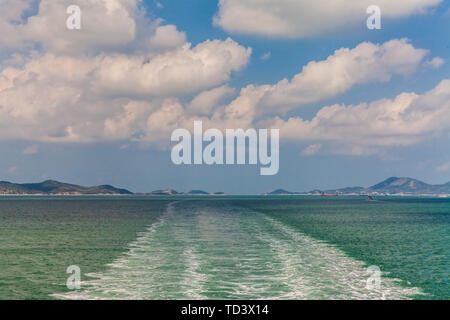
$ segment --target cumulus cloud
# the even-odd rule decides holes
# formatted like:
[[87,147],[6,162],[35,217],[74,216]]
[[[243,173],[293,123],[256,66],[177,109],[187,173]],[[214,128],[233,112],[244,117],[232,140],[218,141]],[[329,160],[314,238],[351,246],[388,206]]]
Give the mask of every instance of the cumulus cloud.
[[155,49],[165,50],[170,49],[176,48],[182,46],[186,41],[186,34],[177,30],[176,26],[172,25],[166,25],[164,26],[160,26],[156,29],[155,34],[151,36],[148,40],[151,47]]
[[187,112],[194,115],[202,115],[206,116],[212,114],[213,111],[223,99],[230,97],[235,93],[234,89],[225,85],[220,87],[205,91],[204,91],[199,94],[188,104],[187,108]]
[[[138,116],[138,112],[128,116],[132,121],[127,128],[143,128],[137,140],[155,143],[161,146],[167,146],[166,139],[174,129],[181,128],[192,129],[193,120],[202,120],[204,128],[217,128],[221,130],[228,128],[238,128],[259,127],[280,129],[280,136],[283,141],[300,142],[308,142],[313,143],[299,153],[304,156],[312,156],[323,150],[325,141],[329,153],[360,155],[358,156],[377,154],[385,156],[385,150],[390,147],[407,146],[446,135],[450,130],[450,79],[443,81],[433,89],[424,94],[420,95],[413,93],[402,93],[393,99],[382,99],[369,103],[363,103],[356,105],[345,105],[341,104],[323,107],[317,113],[311,120],[306,120],[299,117],[292,117],[284,119],[278,116],[266,118],[260,123],[255,119],[226,118],[224,111],[228,106],[221,106],[211,115],[193,115],[187,112],[180,101],[176,99],[167,99],[161,105],[142,117]],[[146,123],[138,125],[134,121],[140,118],[146,119]]]
[[217,85],[229,79],[231,72],[241,70],[248,62],[252,50],[244,48],[231,39],[223,41],[217,40],[212,41],[208,40],[192,48],[190,44],[186,44],[181,48],[150,58],[143,56],[130,57],[125,55],[107,56],[99,61],[98,67],[93,77],[101,90],[110,90],[111,94],[120,95],[164,96],[190,93]]
[[23,36],[19,33],[20,27],[18,26],[22,26],[23,21],[22,16],[24,12],[31,9],[33,0],[2,0],[0,3],[0,30],[3,30],[0,34],[0,47],[2,47],[2,51],[8,48],[15,48],[23,46]]
[[375,3],[370,0],[363,0],[353,1],[350,6],[347,0],[318,0],[314,1],[304,0],[279,0],[275,1],[269,0],[219,0],[219,11],[214,19],[214,23],[227,31],[232,32],[265,36],[298,38],[314,36],[347,28],[358,23],[363,23],[367,19],[366,10],[368,6],[375,4],[380,7],[383,17],[390,18],[405,17],[414,14],[427,12],[431,8],[436,7],[443,0],[399,0],[395,1],[387,0],[379,0]]
[[[448,106],[450,99],[447,88],[448,84],[444,81],[432,91],[422,96],[411,93],[403,93],[393,100],[386,99],[354,106],[336,105],[322,108],[310,122],[300,118],[292,118],[284,119],[279,117],[288,111],[302,106],[307,103],[315,102],[335,96],[349,90],[352,86],[373,81],[388,81],[394,74],[405,75],[417,69],[426,54],[425,50],[415,48],[405,40],[393,40],[381,45],[364,43],[353,49],[340,49],[325,60],[308,64],[292,81],[284,80],[275,85],[249,86],[242,89],[238,97],[227,104],[221,104],[221,100],[232,96],[232,89],[225,86],[203,91],[185,106],[178,100],[171,99],[164,101],[163,106],[145,114],[127,110],[112,121],[123,124],[128,123],[127,128],[145,127],[137,139],[152,141],[168,136],[173,129],[179,127],[189,128],[194,120],[202,120],[205,128],[212,127],[221,129],[230,128],[266,127],[281,128],[281,138],[302,141],[333,141],[338,147],[333,152],[363,155],[376,152],[375,148],[397,145],[407,145],[418,142],[448,130],[446,119],[449,113]],[[321,150],[322,144],[314,144],[302,151],[302,155],[312,155]],[[148,119],[146,125],[137,125],[135,119]]]
[[424,140],[443,135],[450,130],[450,80],[443,80],[440,84],[430,91],[422,95],[411,93],[403,93],[392,99],[383,99],[370,103],[364,103],[357,105],[335,105],[322,108],[312,120],[308,121],[298,117],[294,117],[284,120],[278,117],[273,120],[272,127],[280,128],[282,138],[303,141],[332,141],[346,147],[339,152],[358,154],[371,153],[379,147],[410,145]]
[[167,146],[167,138],[174,129],[182,127],[185,121],[185,113],[182,105],[177,98],[168,98],[161,101],[150,103],[142,101],[133,101],[127,104],[122,112],[118,113],[115,117],[106,119],[104,124],[105,132],[108,138],[113,140],[122,139],[129,139],[142,142],[152,143],[163,148]]
[[445,62],[445,60],[439,57],[436,57],[430,60],[426,61],[426,66],[427,66],[433,69],[437,69],[441,67]]
[[[188,95],[195,95],[221,85],[229,79],[232,73],[245,67],[251,57],[251,49],[243,47],[231,39],[222,40],[208,40],[193,46],[187,41],[185,33],[180,31],[173,25],[163,25],[161,18],[151,21],[146,17],[139,0],[63,0],[59,1],[43,0],[5,0],[0,3],[1,48],[0,59],[0,140],[18,139],[34,141],[67,142],[84,142],[117,139],[137,139],[158,140],[150,134],[149,125],[166,127],[162,110],[169,111],[167,115],[174,113],[179,117],[185,107],[176,107],[178,98]],[[231,88],[220,87],[207,94],[199,95],[191,105],[197,112],[209,102],[213,104],[230,94]],[[70,30],[66,29],[67,9],[68,5],[78,5],[82,13],[82,30]]]
[[124,106],[122,111],[118,112],[115,117],[110,117],[104,120],[104,132],[107,138],[111,140],[123,140],[128,139],[131,137],[137,138],[139,134],[144,132],[146,118],[153,112],[157,110],[159,106],[158,104],[145,101],[131,101]]
[[337,50],[325,60],[319,61],[313,61],[304,66],[301,72],[295,75],[291,80],[283,79],[274,85],[250,86],[243,89],[240,95],[227,109],[228,116],[233,118],[252,117],[256,115],[271,113],[285,113],[298,107],[334,97],[347,91],[355,85],[373,82],[385,82],[395,75],[406,75],[416,70],[427,53],[426,50],[416,48],[409,43],[407,39],[395,39],[382,44],[375,44],[368,42],[362,43],[353,49],[344,48]]
[[[160,54],[182,46],[186,43],[186,34],[178,29],[173,25],[162,25],[163,19],[148,20],[141,4],[142,0],[61,0],[57,1],[47,0],[3,0],[0,4],[0,27],[3,31],[0,35],[0,45],[2,49],[0,56],[10,54],[27,53],[31,50],[41,50],[58,55],[94,55],[100,53],[131,53]],[[73,5],[79,6],[81,13],[81,29],[69,30],[65,24],[69,16],[67,8]],[[31,10],[34,5],[37,6],[37,11]]]
[[144,56],[114,55],[101,55],[93,57],[80,57],[56,56],[49,53],[28,62],[21,68],[7,68],[0,72],[0,107],[1,139],[23,139],[53,141],[89,141],[102,138],[105,117],[118,112],[125,112],[117,122],[107,122],[107,132],[120,131],[113,136],[123,137],[127,132],[124,124],[131,123],[131,117],[142,109],[152,109],[153,104],[147,101],[144,105],[136,103],[129,105],[129,101],[142,96],[148,99],[160,99],[204,90],[228,80],[231,72],[241,69],[248,61],[251,49],[246,49],[229,39],[225,41],[207,41],[192,48],[187,44],[181,49],[155,56],[146,62],[148,58]]
[[[432,91],[423,95],[405,93],[392,100],[384,100],[353,106],[337,105],[322,108],[310,122],[300,118],[284,118],[289,111],[337,96],[360,84],[389,81],[391,77],[407,75],[415,71],[427,55],[426,50],[416,48],[405,39],[393,40],[383,44],[363,43],[352,49],[340,48],[323,61],[311,61],[291,79],[284,79],[274,84],[246,86],[234,99],[235,91],[226,84],[233,73],[242,70],[249,62],[251,50],[230,39],[205,41],[194,46],[187,42],[186,34],[173,25],[166,25],[160,20],[149,21],[140,10],[139,0],[41,0],[36,12],[29,10],[38,2],[34,0],[3,0],[0,4],[0,45],[3,50],[0,57],[0,139],[54,142],[87,142],[112,140],[145,142],[165,147],[173,129],[183,127],[189,129],[194,120],[202,120],[205,127],[225,128],[254,127],[261,124],[281,128],[282,138],[312,142],[301,154],[314,155],[322,149],[322,141],[333,141],[354,153],[364,154],[369,148],[414,143],[448,130],[449,119],[450,81],[444,81]],[[392,16],[400,16],[424,10],[437,1],[414,0],[389,4]],[[82,10],[82,30],[68,31],[65,24],[67,18],[66,7],[70,4],[79,5]],[[307,2],[281,0],[270,4],[282,10],[287,3],[303,4]],[[22,152],[31,155],[39,150],[37,146],[31,145]],[[269,1],[262,0],[256,14],[265,15],[264,7]],[[439,67],[442,63],[437,57],[429,61],[430,66]],[[270,24],[277,19],[269,14],[265,19]],[[243,7],[256,3],[243,0]],[[221,10],[229,4],[224,0],[221,4]],[[294,26],[296,37],[301,28]],[[292,23],[288,15],[285,23]],[[260,22],[263,31],[266,25]]]
[[[2,32],[0,36],[0,44],[5,47],[18,50],[36,45],[53,52],[66,54],[83,53],[117,48],[133,41],[136,35],[136,18],[137,14],[136,7],[139,0],[62,0],[58,1],[46,0],[40,0],[38,9],[38,13],[29,17],[24,21],[18,23],[11,18],[11,14],[5,14],[9,9],[0,11],[0,23],[9,32]],[[76,5],[80,7],[82,14],[82,25],[80,30],[70,30],[65,26],[68,18],[67,9],[70,5]],[[6,0],[6,5],[10,5],[14,8],[15,16],[22,16],[34,1],[20,0],[18,5],[14,4],[17,0]],[[13,43],[10,39],[14,39]]]

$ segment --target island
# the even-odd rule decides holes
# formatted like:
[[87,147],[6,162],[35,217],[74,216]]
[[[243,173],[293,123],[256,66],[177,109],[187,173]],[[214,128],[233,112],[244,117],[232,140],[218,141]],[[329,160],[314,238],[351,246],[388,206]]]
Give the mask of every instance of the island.
[[28,183],[20,184],[4,181],[0,181],[0,195],[132,195],[133,193],[129,190],[117,188],[110,185],[103,185],[90,187],[86,187],[73,184],[64,183],[53,180],[48,180],[40,183]]

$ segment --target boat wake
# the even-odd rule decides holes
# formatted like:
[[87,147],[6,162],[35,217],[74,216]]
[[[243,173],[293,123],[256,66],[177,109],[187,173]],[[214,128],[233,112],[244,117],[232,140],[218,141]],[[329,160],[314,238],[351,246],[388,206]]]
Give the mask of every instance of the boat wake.
[[381,286],[376,289],[367,289],[366,284],[369,277],[365,264],[349,257],[336,247],[305,235],[271,217],[262,214],[231,206],[206,205],[206,201],[182,201],[169,204],[166,213],[129,245],[128,252],[110,264],[105,272],[94,274],[87,274],[91,279],[82,282],[82,290],[52,296],[63,299],[335,299],[407,299],[420,293],[420,289],[402,286],[399,281],[382,275]]

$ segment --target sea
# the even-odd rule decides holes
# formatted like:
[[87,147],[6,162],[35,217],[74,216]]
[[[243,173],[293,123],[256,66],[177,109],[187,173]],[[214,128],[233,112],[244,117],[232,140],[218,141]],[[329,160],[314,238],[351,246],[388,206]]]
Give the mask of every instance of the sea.
[[[404,197],[377,197],[374,202],[362,197],[263,196],[169,197],[121,196],[116,197],[0,197],[0,299],[143,299],[148,300],[171,299],[283,299],[288,300],[321,299],[450,299],[450,198]],[[79,287],[70,286],[74,279],[80,279]]]

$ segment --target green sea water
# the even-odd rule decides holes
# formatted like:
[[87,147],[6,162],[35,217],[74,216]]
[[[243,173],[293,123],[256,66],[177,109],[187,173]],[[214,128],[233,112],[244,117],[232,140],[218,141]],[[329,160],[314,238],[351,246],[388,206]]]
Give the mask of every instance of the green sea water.
[[[426,198],[380,198],[376,201],[368,201],[362,198],[280,197],[155,198],[147,197],[89,198],[1,198],[0,203],[0,299],[450,299],[450,199]],[[74,265],[81,269],[81,290],[68,290],[66,267]],[[376,265],[381,271],[380,287],[367,287],[367,281],[373,274],[366,269]]]

